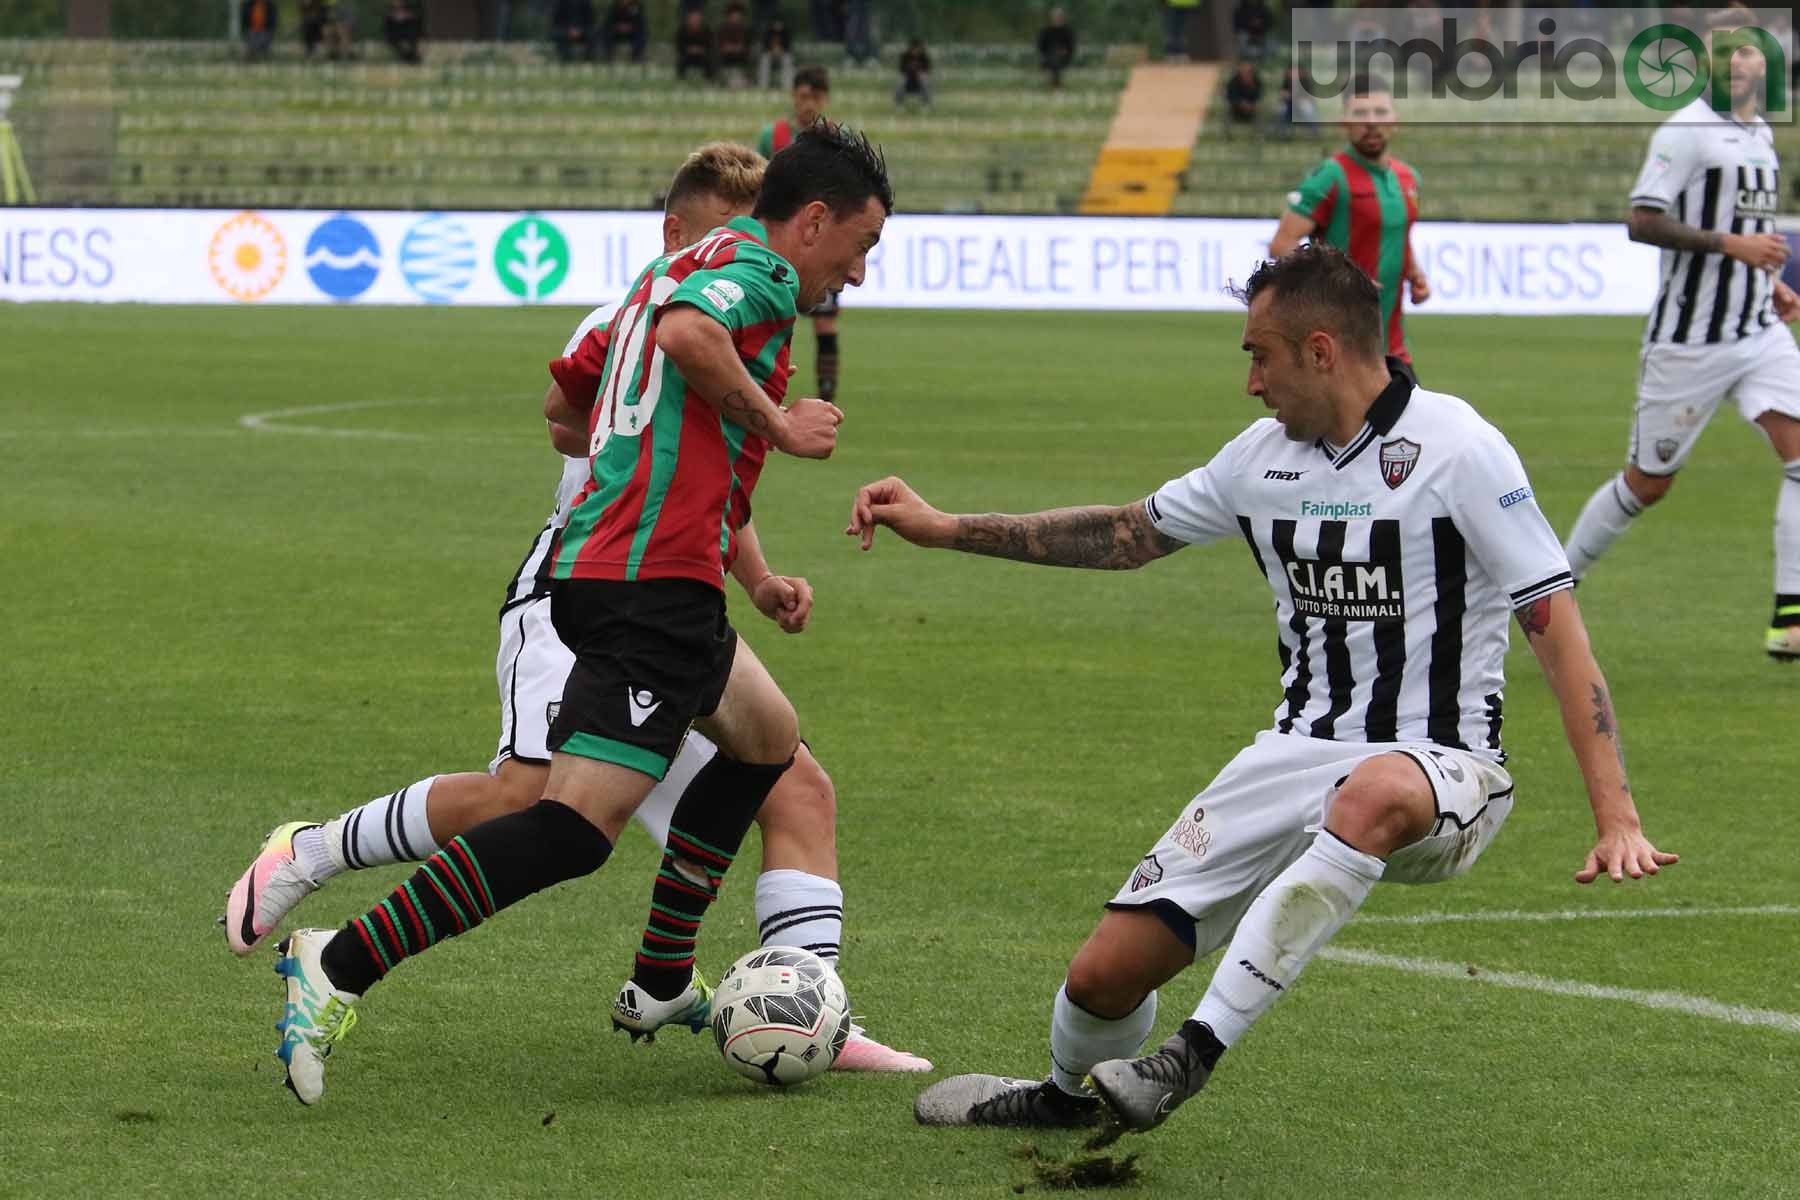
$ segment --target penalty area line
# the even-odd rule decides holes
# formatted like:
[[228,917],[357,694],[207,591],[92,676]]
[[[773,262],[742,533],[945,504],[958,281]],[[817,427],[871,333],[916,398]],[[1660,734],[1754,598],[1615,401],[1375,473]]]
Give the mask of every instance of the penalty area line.
[[1491,970],[1463,963],[1395,955],[1350,948],[1326,947],[1318,956],[1336,963],[1380,968],[1445,980],[1483,984],[1524,991],[1591,1000],[1610,1001],[1743,1026],[1771,1029],[1800,1036],[1800,1014],[1733,1005],[1679,992],[1632,989],[1558,979],[1521,972]]

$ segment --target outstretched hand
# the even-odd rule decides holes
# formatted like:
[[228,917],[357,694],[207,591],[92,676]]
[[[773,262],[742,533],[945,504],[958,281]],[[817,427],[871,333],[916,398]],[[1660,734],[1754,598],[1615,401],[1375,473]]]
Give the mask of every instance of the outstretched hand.
[[1679,854],[1658,851],[1639,830],[1604,832],[1589,853],[1582,869],[1576,872],[1574,878],[1577,883],[1589,884],[1605,873],[1615,882],[1622,882],[1626,874],[1635,879],[1658,874],[1661,867],[1679,863]]
[[892,476],[859,489],[845,534],[860,537],[862,550],[870,550],[877,527],[886,525],[912,544],[929,547],[947,546],[955,532],[955,519],[929,505],[901,479]]

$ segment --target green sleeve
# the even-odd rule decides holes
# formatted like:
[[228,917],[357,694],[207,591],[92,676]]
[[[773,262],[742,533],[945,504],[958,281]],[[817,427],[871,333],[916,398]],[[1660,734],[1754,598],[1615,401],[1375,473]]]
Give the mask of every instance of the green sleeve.
[[1335,161],[1328,157],[1304,179],[1297,190],[1288,195],[1289,209],[1313,221],[1316,227],[1322,229],[1329,224],[1334,208],[1341,198],[1342,173]]
[[773,124],[765,126],[758,137],[756,149],[766,159],[773,157]]
[[735,332],[760,324],[795,318],[798,282],[792,269],[772,256],[741,252],[733,261],[717,269],[694,271],[671,294],[668,304],[688,304]]

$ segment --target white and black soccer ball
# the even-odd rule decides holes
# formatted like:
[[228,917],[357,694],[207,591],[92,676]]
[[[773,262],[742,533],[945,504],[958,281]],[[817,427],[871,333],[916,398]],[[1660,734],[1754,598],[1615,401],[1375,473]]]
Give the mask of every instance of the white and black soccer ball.
[[766,946],[743,956],[726,971],[714,993],[712,1027],[721,1055],[728,1066],[748,1079],[774,1086],[792,1086],[829,1069],[850,1035],[851,1021],[847,992],[834,971],[815,954],[795,947]]

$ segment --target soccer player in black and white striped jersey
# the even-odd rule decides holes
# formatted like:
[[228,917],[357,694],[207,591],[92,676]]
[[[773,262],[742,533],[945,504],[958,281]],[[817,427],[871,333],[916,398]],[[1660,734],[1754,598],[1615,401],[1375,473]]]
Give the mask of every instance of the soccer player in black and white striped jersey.
[[[1764,643],[1769,656],[1800,660],[1800,350],[1782,323],[1800,318],[1800,298],[1775,276],[1788,257],[1787,242],[1775,230],[1781,176],[1769,126],[1759,114],[1768,66],[1763,52],[1746,40],[1729,54],[1731,113],[1715,112],[1705,95],[1669,118],[1655,134],[1631,196],[1631,239],[1662,248],[1660,286],[1647,324],[1627,467],[1592,494],[1564,547],[1579,579],[1647,507],[1663,499],[1720,402],[1732,397],[1741,415],[1764,432],[1782,465],[1775,522],[1774,615]],[[1748,10],[1733,6],[1709,17],[1715,43],[1747,25]]]
[[[1614,713],[1573,596],[1566,561],[1507,439],[1460,398],[1415,388],[1384,355],[1377,285],[1341,251],[1314,243],[1257,269],[1246,287],[1250,393],[1273,409],[1201,467],[1128,506],[1061,509],[1022,516],[942,514],[893,477],[860,490],[848,530],[868,544],[884,524],[912,543],[1055,566],[1134,569],[1194,543],[1243,538],[1275,598],[1283,690],[1272,723],[1192,800],[1126,880],[1070,968],[1053,1006],[1049,1079],[1039,1083],[992,1075],[961,1075],[927,1088],[914,1103],[920,1122],[937,1125],[1075,1126],[1111,1117],[1126,1130],[1152,1128],[1204,1083],[1219,1058],[1285,991],[1381,881],[1429,883],[1464,873],[1492,840],[1514,803],[1499,740],[1508,615],[1516,615],[1555,695],[1591,804],[1598,835],[1575,880],[1639,878],[1677,860],[1645,839],[1628,783]],[[1229,946],[1191,1019],[1153,1055],[1133,1058],[1154,1025],[1157,991],[1198,958]]]

